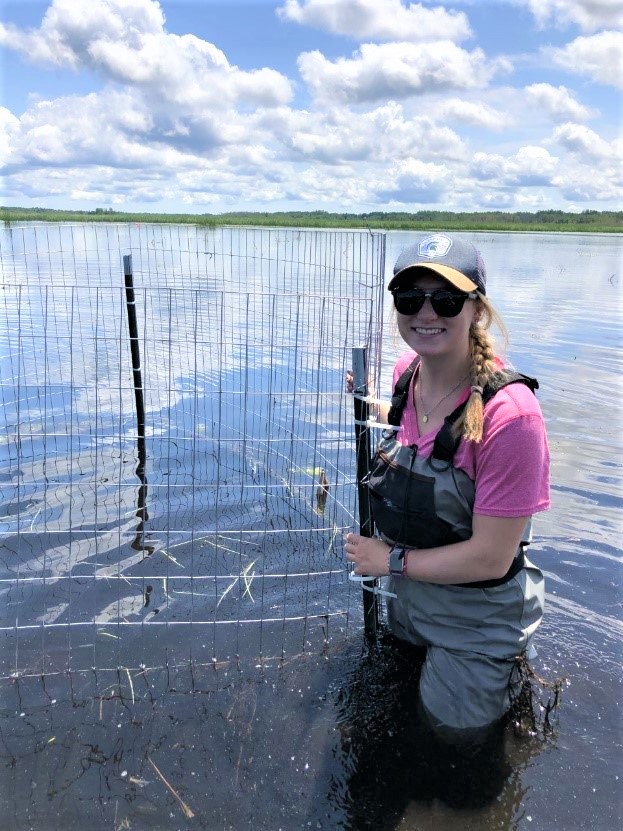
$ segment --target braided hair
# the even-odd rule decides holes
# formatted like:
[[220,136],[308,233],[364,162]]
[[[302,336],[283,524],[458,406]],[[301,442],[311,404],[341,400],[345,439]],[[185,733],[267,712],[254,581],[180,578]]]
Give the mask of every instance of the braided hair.
[[492,338],[488,331],[494,322],[507,342],[506,327],[488,299],[479,293],[480,316],[472,323],[469,331],[470,341],[470,383],[473,389],[461,417],[454,424],[453,429],[454,435],[476,442],[480,442],[483,434],[484,416],[484,409],[482,393],[486,385],[492,380],[494,375],[499,376],[500,372],[495,357]]

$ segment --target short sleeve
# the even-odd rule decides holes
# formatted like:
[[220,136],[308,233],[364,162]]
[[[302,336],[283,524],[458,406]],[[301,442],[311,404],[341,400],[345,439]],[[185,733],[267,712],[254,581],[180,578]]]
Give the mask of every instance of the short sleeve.
[[541,411],[535,396],[525,385],[517,383],[509,386],[497,393],[485,409],[485,427],[482,441],[476,454],[475,483],[476,487],[474,513],[483,515],[504,517],[529,516],[536,512],[546,510],[550,505],[549,482],[549,449],[545,427]]

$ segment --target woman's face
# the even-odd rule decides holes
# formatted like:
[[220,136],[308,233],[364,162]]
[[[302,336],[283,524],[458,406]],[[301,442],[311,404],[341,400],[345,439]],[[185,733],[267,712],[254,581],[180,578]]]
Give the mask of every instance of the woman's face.
[[[453,356],[464,358],[469,354],[469,328],[476,321],[480,314],[478,300],[466,300],[460,313],[454,317],[441,317],[435,313],[428,297],[419,311],[413,315],[404,315],[396,312],[399,332],[406,344],[423,357],[432,357]],[[445,289],[452,291],[458,291],[449,283],[432,272],[422,271],[414,277],[411,286],[426,290]]]

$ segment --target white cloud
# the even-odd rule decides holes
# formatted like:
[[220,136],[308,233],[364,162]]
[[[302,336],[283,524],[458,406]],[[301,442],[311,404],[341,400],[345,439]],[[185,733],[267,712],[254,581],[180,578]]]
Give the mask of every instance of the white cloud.
[[30,60],[75,68],[86,67],[116,81],[141,87],[158,99],[193,108],[215,105],[230,105],[240,100],[263,106],[284,104],[292,98],[292,89],[289,80],[276,70],[268,68],[246,71],[230,65],[222,51],[214,45],[191,34],[179,36],[167,33],[164,28],[164,17],[158,3],[151,0],[53,0],[39,28],[23,31],[14,26],[0,26],[0,43],[6,47],[22,53]]
[[459,159],[465,156],[464,144],[456,133],[444,124],[440,124],[428,116],[408,115],[399,103],[390,103],[366,112],[358,112],[345,107],[336,107],[320,112],[293,111],[285,109],[268,111],[253,118],[253,122],[266,132],[271,131],[276,138],[292,151],[293,156],[314,159],[328,165],[340,165],[346,162],[369,160],[378,163],[413,156],[426,159],[435,158]]
[[324,30],[335,34],[346,35],[360,40],[405,41],[440,40],[461,40],[472,35],[465,13],[449,11],[442,7],[428,8],[418,3],[404,3],[400,0],[301,0],[286,0],[285,4],[276,11],[281,18]]
[[570,118],[580,122],[596,115],[595,111],[584,106],[575,99],[570,90],[563,86],[555,87],[547,83],[537,83],[524,88],[529,102],[533,102],[544,109],[554,121],[565,121]]
[[[481,49],[462,50],[455,41],[469,33],[464,16],[441,8],[391,0],[299,0],[282,4],[282,18],[368,39],[353,55],[329,59],[319,52],[302,53],[298,67],[313,96],[306,110],[292,105],[293,83],[270,65],[256,70],[236,68],[216,45],[193,34],[169,34],[159,3],[150,0],[53,0],[39,27],[30,30],[0,25],[0,41],[44,67],[73,68],[83,90],[95,73],[106,82],[98,93],[57,95],[53,100],[31,97],[26,106],[17,95],[21,118],[0,107],[0,149],[4,194],[11,194],[11,203],[119,205],[129,209],[142,203],[154,210],[208,209],[315,206],[336,210],[362,210],[381,205],[396,209],[437,204],[449,209],[566,207],[565,200],[597,208],[620,197],[621,166],[617,159],[623,140],[609,142],[580,123],[595,115],[570,88],[538,82],[524,89],[491,83],[494,74],[511,68],[506,60],[489,61]],[[612,79],[614,62],[608,51],[614,31],[578,40],[551,54],[573,71]],[[603,135],[613,134],[613,115],[602,105]],[[63,84],[71,73],[59,72]]]
[[86,201],[101,205],[103,203],[107,204],[122,205],[124,201],[124,197],[120,194],[112,193],[106,190],[83,190],[78,187],[73,189],[69,195],[72,200],[76,200],[82,202]]
[[571,72],[587,76],[600,83],[614,86],[618,88],[623,88],[623,32],[605,31],[588,37],[579,37],[562,48],[544,50],[550,54],[556,64]]
[[526,146],[521,148],[515,155],[506,157],[498,154],[476,153],[472,161],[471,172],[482,187],[489,186],[493,201],[499,200],[501,193],[523,189],[529,201],[543,187],[550,191],[547,204],[551,205],[551,191],[559,193],[567,200],[583,203],[594,201],[620,204],[623,194],[621,169],[617,165],[614,152],[616,143],[609,145],[583,125],[569,125],[556,128],[554,135],[560,145],[572,155],[562,158],[552,155],[544,147]]
[[130,51],[136,50],[145,36],[149,34],[156,35],[163,30],[164,16],[158,2],[150,0],[71,0],[53,0],[46,12],[39,28],[25,31],[13,26],[0,26],[0,42],[7,47],[23,53],[35,62],[46,62],[74,67],[90,63],[90,50],[99,44],[123,42]]
[[0,170],[11,158],[13,151],[15,139],[19,136],[20,124],[19,119],[15,116],[6,108],[0,106]]
[[623,26],[623,9],[620,0],[524,0],[527,4],[539,25],[544,26],[551,20],[560,23],[575,23],[584,31],[592,31],[600,28]]
[[40,199],[50,196],[57,196],[67,200],[69,194],[81,192],[99,192],[109,194],[106,201],[110,202],[114,194],[121,199],[130,189],[134,190],[139,187],[140,177],[133,177],[130,184],[126,184],[117,171],[108,168],[75,167],[66,166],[61,169],[57,168],[29,168],[5,178],[3,190],[19,194],[28,198]]
[[130,169],[149,168],[170,165],[182,169],[189,165],[201,166],[204,157],[215,156],[222,147],[232,142],[247,144],[248,130],[238,116],[226,111],[219,115],[212,113],[200,118],[180,120],[174,114],[160,113],[149,107],[141,95],[130,91],[118,92],[110,90],[81,97],[74,96],[36,102],[18,119],[11,120],[11,152],[5,160],[5,170],[10,172],[29,167],[69,165],[96,165]]
[[363,204],[368,203],[374,199],[374,191],[371,181],[366,177],[362,177],[359,169],[346,165],[339,168],[333,168],[328,172],[316,166],[312,166],[305,169],[298,175],[290,179],[287,186],[287,192],[294,198],[310,205],[325,205],[329,204],[348,205]]
[[541,191],[525,193],[515,188],[497,188],[485,189],[479,195],[479,199],[483,209],[488,210],[509,210],[507,211],[529,210],[533,211],[542,208],[547,207],[546,199]]
[[618,211],[623,195],[623,189],[620,182],[614,182],[608,176],[596,175],[594,170],[584,167],[569,170],[552,178],[552,185],[558,189],[564,199],[583,203],[596,201],[613,203],[613,209]]
[[245,148],[236,147],[224,148],[217,158],[207,161],[199,168],[177,172],[172,182],[186,204],[193,205],[238,202],[245,203],[252,199],[262,202],[285,197],[288,184],[294,177],[291,166],[272,158],[271,150],[258,146],[249,145]]
[[558,159],[550,154],[545,148],[533,146],[525,146],[520,148],[514,156],[507,157],[497,154],[491,154],[479,152],[474,155],[471,166],[471,172],[479,181],[495,181],[498,185],[534,186],[549,185],[558,164]]
[[412,159],[401,161],[389,168],[387,175],[385,186],[378,189],[377,195],[380,200],[388,200],[398,203],[425,204],[440,202],[452,181],[453,175],[450,167],[442,164],[426,163],[419,160]]
[[321,100],[358,103],[401,98],[432,91],[484,87],[497,70],[508,68],[505,62],[488,62],[480,49],[469,52],[448,41],[433,43],[425,43],[415,47],[409,43],[363,44],[351,59],[328,60],[318,51],[301,53],[298,60],[299,69],[304,80],[316,98]]
[[449,99],[434,110],[435,117],[451,120],[455,120],[494,131],[505,129],[513,123],[512,117],[508,114],[481,102],[472,102],[461,99]]
[[554,132],[554,139],[563,147],[570,152],[580,157],[587,162],[615,161],[618,154],[616,145],[611,145],[585,125],[570,123],[566,123],[556,128]]
[[506,187],[493,187],[484,187],[477,192],[478,203],[481,210],[533,211],[551,208],[551,188],[530,188],[520,189],[514,186]]

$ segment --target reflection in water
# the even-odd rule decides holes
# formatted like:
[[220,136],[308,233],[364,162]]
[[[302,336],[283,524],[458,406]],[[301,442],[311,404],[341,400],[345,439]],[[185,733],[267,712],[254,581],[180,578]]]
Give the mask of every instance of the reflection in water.
[[147,456],[145,438],[145,417],[144,396],[136,308],[131,255],[123,256],[127,314],[132,363],[134,394],[136,409],[137,437],[137,466],[135,471],[140,483],[137,493],[137,514],[138,520],[136,536],[130,544],[131,548],[148,555],[153,553],[154,547],[145,545],[144,538],[145,523],[149,518],[146,505],[147,499],[148,485],[146,472]]
[[[419,671],[419,658],[410,647],[394,649],[390,642],[362,650],[354,641],[325,655],[302,654],[283,661],[267,661],[261,668],[232,661],[164,669],[98,671],[0,681],[0,773],[12,830],[45,829],[53,810],[56,828],[71,831],[89,828],[189,830],[183,805],[192,809],[198,829],[300,831],[307,828],[340,831],[454,831],[465,829],[509,830],[527,792],[521,776],[541,748],[537,743],[498,735],[485,752],[462,754],[438,745],[418,717],[413,698]],[[150,758],[172,790],[153,771]]]
[[[8,427],[8,441],[0,448],[6,510],[0,530],[8,553],[0,564],[0,580],[7,582],[10,602],[0,609],[0,628],[19,641],[0,656],[6,672],[9,653],[25,670],[39,657],[25,654],[26,643],[12,629],[41,626],[43,652],[54,639],[51,627],[72,626],[72,643],[62,668],[69,668],[97,634],[85,628],[114,624],[117,636],[143,638],[143,623],[206,625],[206,641],[217,642],[215,623],[251,622],[336,616],[346,622],[351,613],[345,565],[340,555],[340,529],[352,526],[354,498],[343,378],[352,343],[371,342],[378,336],[378,300],[382,286],[383,238],[374,234],[187,229],[170,237],[170,227],[27,228],[5,230],[0,242],[7,352],[0,353],[0,402]],[[146,581],[157,588],[147,613],[143,601]],[[62,252],[72,251],[72,272],[64,267]],[[270,655],[280,644],[266,644]]]

